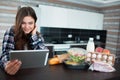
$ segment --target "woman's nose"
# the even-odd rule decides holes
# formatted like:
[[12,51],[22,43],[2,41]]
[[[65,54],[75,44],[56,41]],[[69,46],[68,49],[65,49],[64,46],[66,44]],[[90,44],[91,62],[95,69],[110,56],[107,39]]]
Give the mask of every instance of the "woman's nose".
[[25,28],[26,26],[28,29],[29,25],[30,24],[25,24]]

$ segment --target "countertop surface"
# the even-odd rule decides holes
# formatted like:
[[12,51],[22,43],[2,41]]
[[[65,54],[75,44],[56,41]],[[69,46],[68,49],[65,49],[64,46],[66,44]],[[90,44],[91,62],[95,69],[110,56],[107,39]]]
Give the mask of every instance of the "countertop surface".
[[33,80],[37,79],[38,80],[120,80],[120,65],[118,64],[115,65],[115,67],[116,71],[114,72],[100,72],[85,70],[79,70],[69,69],[67,68],[62,64],[58,65],[55,65],[51,66],[47,65],[47,66],[42,68],[26,69],[20,70],[17,74],[13,76],[7,75],[4,71],[0,69],[0,80]]
[[[49,43],[45,43],[45,46],[53,46],[55,51],[64,51],[68,50],[71,46],[86,46],[87,44],[87,42],[81,42],[79,43],[72,43],[60,44],[55,44]],[[104,45],[104,43],[96,41],[95,44],[96,45],[100,46],[98,45]]]
[[[61,45],[59,46],[70,45],[87,45],[88,42],[86,41],[82,41],[79,43],[69,43],[71,42],[67,43],[59,44],[61,43],[57,44],[51,43],[45,43],[46,46],[52,46],[56,45],[54,46]],[[105,44],[103,42],[95,41],[94,43],[97,45],[98,44]]]

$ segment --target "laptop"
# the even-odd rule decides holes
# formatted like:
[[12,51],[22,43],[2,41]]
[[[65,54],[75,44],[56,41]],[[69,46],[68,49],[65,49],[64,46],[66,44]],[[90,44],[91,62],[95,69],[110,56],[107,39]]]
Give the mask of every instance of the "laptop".
[[49,52],[49,50],[45,50],[47,49],[43,50],[16,50],[10,51],[9,58],[10,56],[10,60],[15,60],[16,59],[21,60],[22,64],[20,69],[30,68],[34,68],[43,67],[47,65],[48,58]]

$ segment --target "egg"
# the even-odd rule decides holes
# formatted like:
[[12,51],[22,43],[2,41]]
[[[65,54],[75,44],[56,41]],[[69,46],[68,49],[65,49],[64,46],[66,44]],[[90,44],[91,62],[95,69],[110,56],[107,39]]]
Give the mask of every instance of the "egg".
[[92,58],[96,58],[96,54],[92,54]]
[[89,61],[87,62],[91,61],[91,58],[86,58],[86,61]]
[[102,58],[102,54],[98,54],[97,57],[98,59]]
[[106,60],[108,56],[107,55],[103,55],[103,59],[105,59]]
[[102,61],[106,63],[108,61],[104,60]]
[[108,64],[113,65],[112,61],[109,61]]
[[108,59],[109,60],[113,61],[111,60],[113,60],[113,56],[109,56]]
[[95,59],[90,60],[93,61],[93,62],[97,60]]
[[87,57],[91,57],[91,53],[87,53]]

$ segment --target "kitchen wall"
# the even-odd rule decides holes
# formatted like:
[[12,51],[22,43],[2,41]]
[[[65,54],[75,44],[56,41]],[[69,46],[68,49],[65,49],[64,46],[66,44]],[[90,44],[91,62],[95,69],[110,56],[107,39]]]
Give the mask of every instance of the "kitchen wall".
[[106,44],[106,48],[111,50],[111,53],[113,53],[117,55],[118,56],[120,56],[120,4],[119,6],[107,7],[102,9],[102,10],[104,14],[104,27],[103,25],[104,30],[107,30],[107,39],[105,40],[107,40]]
[[[78,43],[82,42],[87,43],[89,39],[89,37],[93,37],[94,38],[94,42],[96,43],[100,42],[98,43],[101,43],[101,45],[105,43],[106,43],[106,32],[108,31],[104,30],[98,30],[84,29],[79,29],[71,28],[73,29],[67,28],[61,28],[47,27],[40,27],[40,32],[41,32],[43,37],[44,37],[46,43],[47,43],[62,44],[67,42],[72,41],[71,43],[75,44],[73,43]],[[105,47],[104,45],[100,47]],[[99,39],[98,37],[99,35]]]
[[58,2],[50,0],[50,1],[43,0],[35,2],[25,1],[27,2],[23,1],[22,2],[20,1],[15,1],[17,0],[10,1],[8,0],[4,1],[6,0],[1,0],[0,5],[0,35],[1,33],[0,38],[0,48],[1,50],[2,41],[4,32],[12,25],[14,24],[15,16],[15,15],[17,11],[17,7],[21,5],[26,5],[35,6],[39,4],[52,5],[68,8],[76,9],[81,10],[89,11],[94,12],[98,12],[102,13],[103,12],[105,14],[104,19],[104,24],[103,28],[108,31],[107,35],[106,48],[110,49],[112,53],[119,55],[120,53],[120,35],[119,37],[120,33],[120,6],[115,6],[111,7],[103,8],[102,9],[88,6],[75,4],[60,2],[60,1]]

